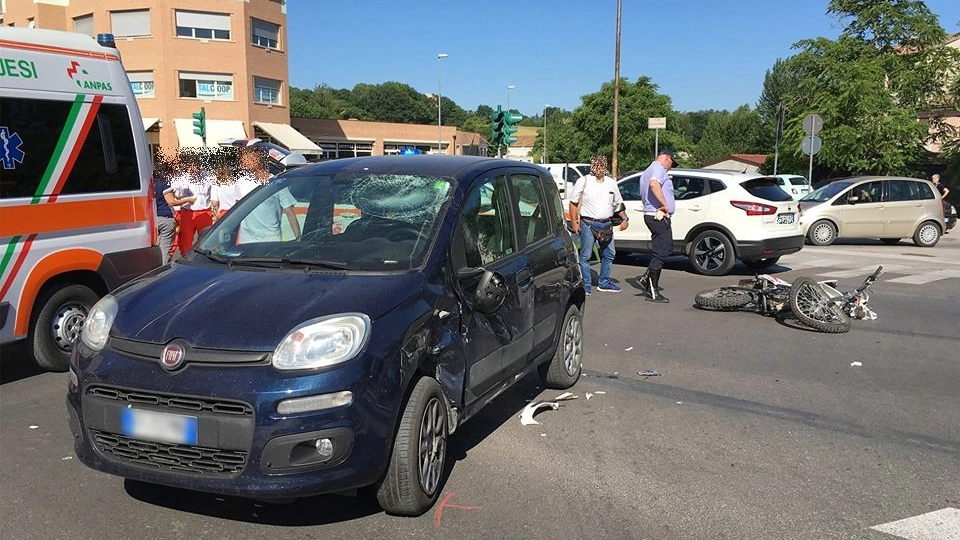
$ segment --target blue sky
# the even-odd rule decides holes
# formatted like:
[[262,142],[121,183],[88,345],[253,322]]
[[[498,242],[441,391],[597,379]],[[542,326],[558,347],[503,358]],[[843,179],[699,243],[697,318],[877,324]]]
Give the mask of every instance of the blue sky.
[[[293,87],[311,89],[318,85],[351,89],[358,83],[379,84],[390,81],[405,83],[422,92],[434,94],[438,90],[465,109],[474,110],[479,104],[511,106],[526,115],[539,114],[545,105],[572,110],[581,104],[581,96],[595,92],[615,76],[616,0],[446,0],[397,2],[382,0],[289,0],[287,6],[290,82]],[[777,59],[795,55],[792,45],[803,38],[838,36],[845,24],[826,14],[827,0],[674,0],[667,2],[622,0],[620,76],[632,81],[647,75],[672,101],[675,110],[734,109],[743,104],[755,107],[765,75]],[[927,6],[936,13],[947,32],[960,32],[960,0],[927,0]],[[439,52],[450,56],[438,61]]]

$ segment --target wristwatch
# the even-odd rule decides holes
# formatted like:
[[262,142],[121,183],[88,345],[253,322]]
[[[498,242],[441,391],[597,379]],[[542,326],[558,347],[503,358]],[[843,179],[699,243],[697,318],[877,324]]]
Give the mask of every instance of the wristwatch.
[[624,221],[628,222],[629,220],[629,216],[625,216],[621,219]]

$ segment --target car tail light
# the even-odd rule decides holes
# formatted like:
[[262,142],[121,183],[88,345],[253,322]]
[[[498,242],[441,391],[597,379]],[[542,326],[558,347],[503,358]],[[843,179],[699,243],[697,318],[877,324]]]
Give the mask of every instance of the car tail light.
[[735,207],[745,211],[748,216],[753,215],[773,215],[778,211],[777,207],[756,202],[740,201],[730,201],[730,204]]

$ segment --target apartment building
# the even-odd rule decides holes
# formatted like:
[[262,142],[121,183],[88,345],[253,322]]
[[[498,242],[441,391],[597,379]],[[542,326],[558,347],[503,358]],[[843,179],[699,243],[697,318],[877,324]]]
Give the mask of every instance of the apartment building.
[[[259,137],[306,155],[321,156],[323,150],[290,126],[286,0],[64,0],[0,0],[0,24],[74,31],[94,36],[100,33],[113,33],[139,105],[149,141],[154,150],[184,147],[215,146],[223,139]],[[192,114],[202,109],[207,117],[207,141],[194,134]]]

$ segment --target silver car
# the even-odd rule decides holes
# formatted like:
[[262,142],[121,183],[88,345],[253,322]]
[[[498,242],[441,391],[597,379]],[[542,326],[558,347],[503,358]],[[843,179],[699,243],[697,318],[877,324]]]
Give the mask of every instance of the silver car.
[[936,245],[945,229],[943,209],[940,196],[929,181],[922,179],[875,176],[861,176],[832,181],[800,199],[800,226],[810,244],[821,246],[830,245],[838,238],[877,238],[886,243],[895,244],[902,238],[911,237],[917,246],[931,247]]

